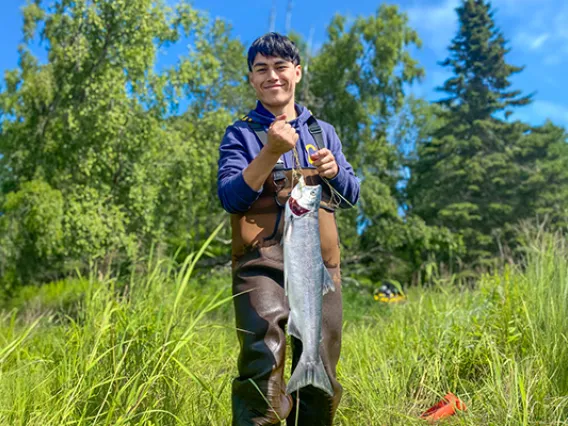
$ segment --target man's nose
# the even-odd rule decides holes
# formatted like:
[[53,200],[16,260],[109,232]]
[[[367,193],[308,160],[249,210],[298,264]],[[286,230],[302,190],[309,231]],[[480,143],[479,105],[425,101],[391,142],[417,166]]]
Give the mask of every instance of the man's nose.
[[277,73],[275,69],[270,68],[268,72],[269,73],[268,76],[271,80],[277,79],[278,77]]

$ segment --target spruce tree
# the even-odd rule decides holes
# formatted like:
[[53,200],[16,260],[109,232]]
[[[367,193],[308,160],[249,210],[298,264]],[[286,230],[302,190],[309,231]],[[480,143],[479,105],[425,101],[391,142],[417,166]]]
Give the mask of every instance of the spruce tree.
[[510,107],[526,105],[531,102],[531,96],[522,96],[521,90],[510,90],[511,85],[510,78],[513,74],[521,72],[524,67],[513,66],[506,62],[505,56],[510,50],[502,33],[494,23],[494,13],[490,3],[483,0],[465,0],[457,10],[460,26],[457,34],[452,41],[449,50],[449,57],[440,64],[451,70],[454,76],[446,81],[439,90],[448,94],[448,98],[439,101],[462,119],[467,119],[471,121],[488,119],[494,117],[497,112],[502,111],[508,116],[511,112]]

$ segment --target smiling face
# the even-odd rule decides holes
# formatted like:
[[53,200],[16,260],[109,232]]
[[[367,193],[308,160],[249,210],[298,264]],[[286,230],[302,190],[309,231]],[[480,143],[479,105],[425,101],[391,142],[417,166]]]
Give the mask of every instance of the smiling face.
[[296,65],[279,57],[265,56],[259,53],[256,56],[252,65],[252,70],[249,74],[249,80],[255,91],[258,100],[268,107],[279,108],[283,108],[294,102],[296,85],[301,79],[302,74],[301,65]]

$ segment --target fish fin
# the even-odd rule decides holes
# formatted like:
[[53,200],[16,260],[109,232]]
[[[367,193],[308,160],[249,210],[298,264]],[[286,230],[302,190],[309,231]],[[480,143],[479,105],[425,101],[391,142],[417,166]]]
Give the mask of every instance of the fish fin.
[[[285,217],[285,221],[283,234],[281,240],[281,244],[283,247],[285,243],[290,241],[289,235],[291,231],[291,221],[289,221],[287,217]],[[284,284],[285,296],[288,296],[288,275],[286,271],[286,250],[284,250]]]
[[325,370],[321,357],[318,357],[318,362],[306,361],[303,354],[293,372],[287,385],[286,392],[290,394],[306,386],[310,385],[320,389],[326,392],[331,396],[333,396],[334,392],[329,378]]
[[291,314],[288,321],[287,328],[288,334],[300,340],[301,340],[301,334],[293,320],[293,315]]
[[328,270],[325,266],[321,266],[323,267],[323,293],[324,295],[331,291],[335,292],[335,285],[333,279],[330,274]]
[[287,221],[285,221],[284,226],[283,232],[281,237],[280,244],[283,246],[285,242],[286,236],[288,231],[289,225]]
[[281,245],[284,245],[285,243],[290,241],[290,235],[292,227],[292,218],[287,215],[285,215],[285,220],[283,233],[281,239]]

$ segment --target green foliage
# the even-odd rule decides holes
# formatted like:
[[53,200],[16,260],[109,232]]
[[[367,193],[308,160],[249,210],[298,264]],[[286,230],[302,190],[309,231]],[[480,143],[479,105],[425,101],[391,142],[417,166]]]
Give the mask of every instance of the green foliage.
[[38,286],[23,286],[18,288],[14,293],[10,299],[5,302],[3,308],[7,310],[16,310],[26,317],[35,317],[41,315],[77,315],[76,311],[85,296],[94,284],[87,279],[71,279],[52,282]]
[[[56,273],[62,256],[65,254],[63,214],[63,197],[60,191],[52,188],[44,181],[32,180],[22,184],[19,191],[8,193],[5,199],[2,209],[4,213],[0,218],[0,277],[8,278],[20,275],[28,279],[42,273],[42,279],[48,279]],[[50,269],[41,268],[42,264],[51,265]]]
[[[86,270],[92,260],[107,266],[114,261],[126,265],[146,253],[154,242],[168,242],[163,249],[173,252],[181,245],[192,249],[210,234],[222,213],[219,204],[213,197],[218,143],[224,130],[248,96],[242,67],[243,45],[229,37],[229,26],[221,20],[211,21],[184,2],[172,8],[162,1],[139,0],[133,1],[118,0],[78,1],[57,0],[50,4],[30,3],[24,10],[25,44],[20,47],[20,67],[5,74],[5,86],[0,93],[0,175],[2,210],[2,276],[7,282],[26,283],[64,275],[77,268]],[[159,67],[159,52],[175,43],[187,41],[190,51],[171,66]],[[47,63],[40,64],[29,49],[35,37],[41,37],[47,47]]]
[[550,222],[555,229],[566,229],[568,221],[568,135],[565,129],[557,126],[549,121],[542,126],[532,128],[520,141],[515,161],[518,165],[520,183],[518,188],[519,202],[515,208],[522,213],[518,216],[533,219],[537,216]]

